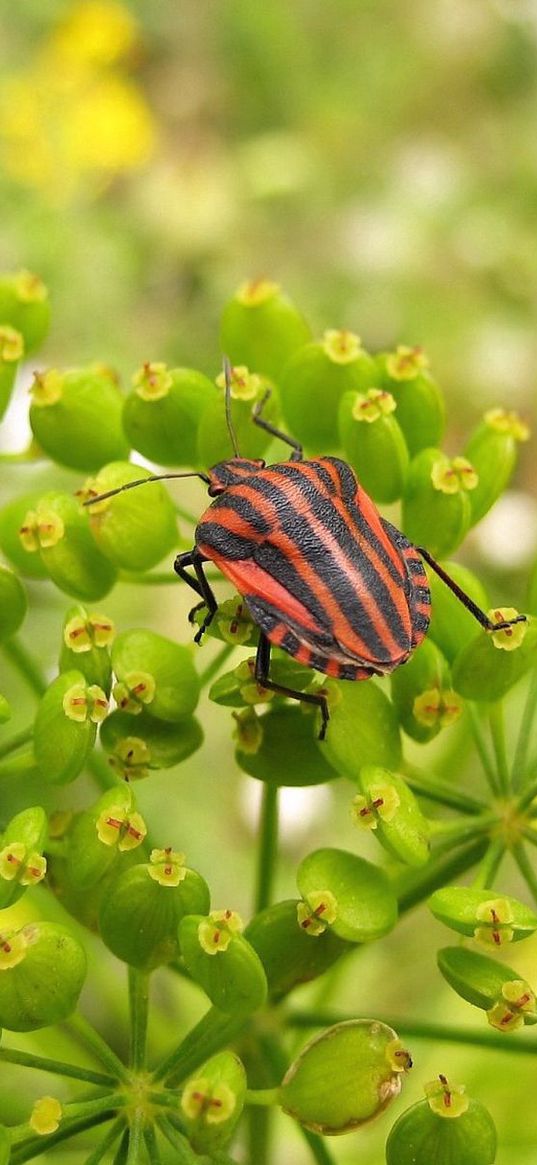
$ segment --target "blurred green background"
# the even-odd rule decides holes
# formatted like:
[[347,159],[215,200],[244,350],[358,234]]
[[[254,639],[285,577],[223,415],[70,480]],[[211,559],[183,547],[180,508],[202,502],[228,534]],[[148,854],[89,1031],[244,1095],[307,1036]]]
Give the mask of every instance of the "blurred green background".
[[[350,327],[374,351],[400,342],[424,345],[448,398],[453,453],[485,407],[502,404],[531,415],[537,354],[535,318],[537,299],[537,9],[534,0],[276,0],[158,0],[117,4],[106,0],[0,0],[0,268],[35,268],[50,286],[55,320],[42,361],[61,366],[96,359],[118,366],[126,381],[143,360],[165,360],[215,372],[220,361],[218,326],[222,305],[244,278],[266,275],[283,283],[319,333],[326,327]],[[144,811],[157,825],[164,801],[176,815],[193,865],[218,872],[222,893],[248,913],[252,830],[240,805],[253,784],[232,774],[228,714],[216,708],[210,746],[180,770],[172,791],[169,774],[159,774],[139,792]],[[472,1022],[470,1011],[440,986],[433,954],[444,936],[424,915],[417,946],[411,919],[392,937],[355,960],[353,978],[342,982],[342,1006],[348,1010]],[[441,1071],[466,1083],[492,1110],[500,1131],[499,1165],[534,1165],[537,1124],[530,1104],[535,1072],[529,1059],[420,1044],[405,1104],[419,1098],[422,1082]],[[524,450],[516,487],[484,536],[478,530],[465,550],[467,560],[490,578],[495,600],[523,601],[525,565],[536,552],[535,463],[531,445]],[[306,850],[331,839],[355,849],[347,808],[349,789],[337,790],[327,808],[312,798],[298,809],[303,828],[288,837],[279,891],[293,893],[292,869]],[[160,591],[158,615],[147,596],[121,590],[107,605],[110,614],[134,625],[146,620],[187,642],[188,628],[182,621],[190,602],[173,587]],[[118,1020],[117,967],[95,944],[92,1015],[112,1035]],[[54,660],[64,599],[36,587],[31,623],[49,666]],[[389,1119],[333,1146],[338,1162],[379,1165]],[[277,1165],[302,1165],[310,1158],[286,1120]],[[173,987],[162,977],[155,1041],[178,1009]],[[206,814],[210,802],[229,839],[229,863],[214,853],[215,820]],[[525,944],[514,965],[534,980],[537,945]],[[13,1119],[22,1119],[27,1107],[14,1073],[10,1101]],[[0,480],[2,496],[30,487],[22,477]],[[10,677],[22,726],[29,716],[15,680]],[[27,804],[31,790],[12,789],[14,808]],[[48,467],[46,485],[75,477]],[[85,1157],[68,1149],[53,1158],[74,1164]],[[229,756],[230,781],[222,781],[222,756]],[[17,448],[17,418],[5,430]],[[82,804],[94,794],[76,790]]]

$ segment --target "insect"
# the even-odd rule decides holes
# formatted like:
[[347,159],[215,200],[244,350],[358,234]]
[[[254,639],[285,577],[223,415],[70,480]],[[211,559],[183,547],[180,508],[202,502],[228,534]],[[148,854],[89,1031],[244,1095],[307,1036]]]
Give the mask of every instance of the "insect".
[[301,663],[334,678],[355,681],[390,673],[406,661],[427,633],[430,617],[430,593],[423,560],[430,566],[487,631],[504,629],[526,617],[494,623],[423,548],[414,545],[381,515],[359,483],[351,466],[335,456],[322,456],[314,460],[304,459],[301,445],[262,417],[269,393],[256,403],[251,421],[292,448],[289,459],[269,466],[262,460],[241,458],[231,418],[231,367],[227,358],[224,363],[226,387],[226,421],[235,456],[214,466],[206,473],[169,473],[134,482],[87,500],[86,506],[147,482],[179,477],[197,476],[204,482],[213,501],[198,520],[193,550],[177,555],[173,568],[201,599],[189,616],[204,606],[207,612],[194,640],[199,643],[217,611],[217,602],[204,572],[204,564],[211,560],[238,590],[260,632],[254,671],[256,682],[265,689],[317,706],[321,713],[320,740],[325,737],[329,719],[327,696],[322,692],[300,692],[277,683],[270,678],[271,646],[278,646]]

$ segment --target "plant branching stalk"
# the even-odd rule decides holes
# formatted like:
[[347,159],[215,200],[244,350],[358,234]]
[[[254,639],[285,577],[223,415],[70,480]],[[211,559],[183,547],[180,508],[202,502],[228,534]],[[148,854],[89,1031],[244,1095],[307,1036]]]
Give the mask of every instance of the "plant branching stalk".
[[168,1117],[162,1117],[157,1120],[158,1127],[175,1152],[174,1162],[178,1165],[192,1165],[192,1151],[187,1140],[181,1132],[177,1129]]
[[504,710],[503,703],[499,702],[491,706],[489,717],[500,793],[508,796],[510,785],[509,770],[506,747]]
[[485,854],[480,862],[475,876],[472,882],[473,889],[485,889],[492,888],[494,881],[505,852],[505,843],[502,838],[498,838],[491,841]]
[[161,1165],[162,1159],[153,1124],[147,1124],[144,1130],[144,1138],[147,1150],[148,1158],[151,1165]]
[[112,1146],[119,1137],[125,1126],[123,1117],[119,1117],[112,1125],[98,1143],[93,1151],[85,1160],[83,1165],[99,1165],[103,1160]]
[[128,968],[131,1043],[130,1050],[130,1065],[137,1074],[145,1068],[149,996],[149,974],[132,967]]
[[524,844],[522,842],[518,842],[513,845],[512,849],[513,855],[519,867],[521,873],[529,888],[535,903],[537,904],[537,874],[528,857]]
[[486,851],[487,843],[485,838],[480,838],[439,857],[434,856],[423,870],[405,872],[398,876],[394,888],[398,897],[400,914],[424,900],[435,890],[472,868],[483,856]]
[[262,799],[260,821],[256,896],[255,901],[255,913],[259,912],[269,905],[271,901],[276,856],[278,851],[278,802],[279,790],[277,784],[270,782],[264,782],[262,788]]
[[0,745],[0,759],[9,755],[33,739],[34,726],[32,724]]
[[28,650],[18,636],[14,636],[2,645],[4,653],[37,697],[41,697],[48,686],[46,677],[42,669],[33,656]]
[[[118,1108],[126,1099],[112,1094],[93,1101],[66,1106],[68,1114],[62,1120],[57,1130],[48,1136],[45,1144],[42,1134],[26,1136],[18,1142],[17,1137],[17,1130],[12,1131],[13,1144],[10,1159],[11,1165],[20,1165],[43,1152],[45,1148],[49,1150],[88,1128],[92,1128],[109,1120],[115,1116]],[[27,1134],[29,1125],[22,1126]]]
[[489,784],[491,791],[496,795],[500,794],[500,789],[496,772],[488,750],[487,744],[483,733],[481,721],[478,710],[473,702],[467,701],[466,705],[475,745],[480,758],[483,770]]
[[215,675],[217,675],[223,665],[235,649],[233,645],[229,644],[224,644],[207,666],[201,672],[199,677],[201,687],[204,688],[209,684]]
[[537,712],[537,668],[533,668],[531,675],[517,741],[511,775],[511,782],[514,792],[523,788],[527,774],[528,756],[534,723]]
[[200,1066],[209,1057],[229,1044],[247,1025],[248,1019],[241,1015],[225,1015],[215,1008],[211,1008],[172,1052],[156,1069],[152,1077],[153,1083],[164,1079],[169,1087],[178,1085]]
[[145,1145],[144,1136],[145,1114],[143,1108],[137,1108],[134,1113],[129,1126],[129,1136],[127,1158],[127,1165],[145,1165]]
[[[439,1042],[453,1043],[490,1048],[507,1052],[533,1056],[537,1056],[537,1038],[521,1039],[519,1035],[514,1035],[490,1032],[449,1025],[444,1025],[433,1022],[408,1020],[397,1017],[383,1017],[381,1021],[396,1030],[399,1035],[411,1038],[429,1040],[434,1043]],[[320,1029],[356,1018],[354,1014],[344,1014],[328,1011],[309,1011],[289,1012],[285,1018],[286,1026],[295,1029]]]
[[314,1161],[319,1165],[335,1165],[334,1159],[327,1147],[325,1141],[321,1136],[317,1135],[305,1128],[301,1128],[300,1130],[305,1140],[309,1145]]
[[248,1089],[246,1093],[245,1102],[247,1104],[257,1106],[272,1106],[278,1103],[279,1090],[276,1088],[268,1089]]
[[414,766],[406,765],[404,771],[407,782],[412,790],[417,794],[435,803],[473,815],[480,814],[489,807],[486,802],[458,790],[446,781],[423,773]]
[[107,1075],[87,1069],[52,1059],[2,1046],[0,1050],[0,1062],[12,1063],[57,1075],[80,1080],[99,1087],[110,1088],[115,1086],[117,1082],[117,1077]]
[[92,1051],[97,1059],[108,1069],[115,1079],[126,1083],[130,1081],[130,1074],[122,1062],[96,1030],[80,1013],[76,1011],[66,1023],[66,1028],[81,1040],[84,1045]]

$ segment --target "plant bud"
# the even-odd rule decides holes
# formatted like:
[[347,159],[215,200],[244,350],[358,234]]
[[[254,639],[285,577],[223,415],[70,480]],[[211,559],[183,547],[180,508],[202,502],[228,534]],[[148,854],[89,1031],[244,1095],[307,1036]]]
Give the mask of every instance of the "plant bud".
[[305,1046],[288,1070],[280,1088],[280,1103],[287,1113],[307,1128],[323,1135],[336,1135],[352,1131],[377,1116],[401,1090],[403,1073],[411,1066],[410,1056],[402,1047],[395,1031],[380,1021],[362,1019],[339,1023],[316,1036]]
[[[256,404],[264,398],[269,387],[267,380],[244,365],[237,365],[231,369],[231,409],[232,421],[241,457],[255,459],[262,458],[271,441],[271,436],[252,422],[252,412]],[[227,428],[225,405],[225,376],[221,373],[216,379],[217,393],[204,410],[198,428],[198,449],[196,462],[206,467],[228,460],[234,455],[231,438]],[[263,418],[274,426],[279,418],[279,399],[276,389],[272,388],[263,408]]]
[[109,461],[128,457],[129,447],[122,428],[121,418],[123,399],[114,373],[104,366],[92,365],[63,372],[52,370],[36,373],[31,390],[32,402],[29,415],[33,434],[39,444],[52,460],[73,469],[94,472]]
[[192,661],[191,650],[149,630],[133,629],[119,635],[112,648],[112,664],[118,683],[114,695],[120,709],[139,714],[144,706],[150,714],[160,720],[171,722],[179,722],[194,710],[198,701],[200,687],[198,677]]
[[[231,598],[219,604],[218,609],[210,625],[203,633],[207,636],[229,644],[233,646],[252,646],[258,643],[259,629],[254,623],[241,595],[237,594]],[[207,612],[202,608],[195,613],[194,622],[200,628]]]
[[62,642],[59,663],[59,671],[79,670],[90,685],[97,685],[110,696],[112,669],[108,647],[113,640],[115,632],[113,623],[106,615],[96,612],[90,614],[81,606],[76,606],[69,609],[64,620]]
[[338,412],[341,399],[347,391],[366,393],[368,389],[378,387],[375,360],[363,349],[359,336],[347,330],[328,330],[321,341],[312,342],[297,350],[286,366],[280,386],[282,409],[289,431],[314,453],[324,453],[339,446]]
[[89,890],[116,864],[120,854],[132,852],[141,845],[147,833],[147,828],[141,816],[137,811],[133,792],[130,785],[119,785],[108,790],[91,808],[77,815],[68,834],[66,856],[68,873],[73,886],[78,889]]
[[7,558],[22,576],[39,580],[47,578],[47,572],[39,554],[34,553],[33,549],[26,549],[21,542],[20,529],[23,525],[27,513],[35,511],[42,494],[40,490],[20,495],[0,509],[0,547]]
[[[441,1077],[434,1085],[429,1098],[414,1105],[400,1116],[391,1131],[386,1144],[386,1165],[436,1165],[492,1165],[496,1159],[497,1136],[493,1121],[487,1110],[480,1102],[464,1097],[463,1090],[450,1087],[445,1077]],[[466,1107],[460,1105],[460,1099],[466,1100]]]
[[443,557],[451,553],[463,539],[470,525],[471,509],[469,494],[476,486],[478,478],[470,462],[460,456],[450,459],[439,449],[427,448],[418,453],[410,463],[403,500],[403,529],[408,538],[417,545],[423,545],[436,557]]
[[29,1125],[32,1131],[40,1135],[49,1135],[58,1130],[63,1114],[63,1110],[60,1102],[56,1097],[44,1096],[35,1101],[29,1121]]
[[209,907],[209,890],[202,876],[185,866],[185,855],[167,850],[152,850],[150,862],[124,871],[113,881],[101,905],[99,920],[100,932],[104,943],[117,957],[128,964],[147,971],[177,958],[179,951],[177,928],[181,919],[195,911],[206,911]]
[[366,491],[378,502],[389,503],[397,500],[402,495],[409,462],[408,452],[404,437],[395,415],[396,401],[390,393],[376,386],[363,392],[352,391],[344,394],[339,405],[339,426],[340,442],[348,460]]
[[10,820],[0,840],[0,910],[12,905],[22,896],[28,886],[38,884],[45,876],[47,864],[42,855],[47,829],[45,811],[38,806],[22,811]]
[[[117,568],[135,572],[147,570],[156,565],[176,545],[177,533],[174,506],[162,483],[152,482],[150,487],[133,489],[87,506],[91,532],[99,549]],[[89,480],[81,492],[84,501],[135,480],[146,480],[152,476],[148,470],[129,462],[113,462],[103,468],[95,478]]]
[[498,1030],[510,1032],[528,1024],[537,1024],[537,1005],[535,994],[527,982],[520,979],[517,972],[494,959],[463,947],[448,947],[438,952],[437,959],[439,969],[450,986],[464,999],[473,1005],[487,1012],[488,1022]]
[[451,725],[461,716],[463,704],[459,696],[452,690],[448,666],[435,644],[426,639],[418,647],[405,666],[391,674],[391,697],[399,716],[400,724],[410,737],[422,743],[433,739],[442,729]]
[[0,276],[0,321],[10,325],[22,334],[26,354],[33,352],[41,345],[48,332],[50,324],[50,307],[47,288],[39,276],[25,270]]
[[[271,702],[277,694],[272,690],[264,688],[255,681],[255,657],[244,660],[230,672],[225,673],[210,687],[209,698],[221,706],[238,707],[261,704]],[[271,680],[283,686],[298,691],[303,691],[315,680],[312,670],[299,664],[292,657],[275,654],[271,663]]]
[[314,934],[319,925],[324,929],[328,925],[339,938],[355,943],[371,941],[390,931],[397,921],[397,902],[390,882],[385,873],[371,863],[351,853],[339,849],[323,848],[309,854],[300,864],[297,871],[297,885],[306,907],[299,912],[299,921],[303,929]]
[[[480,632],[458,653],[453,665],[453,687],[465,698],[478,701],[493,702],[501,699],[509,690],[535,663],[535,650],[537,643],[537,620],[531,617],[527,622],[517,624],[502,631],[492,633]],[[490,618],[496,621],[512,619],[518,613],[512,608],[496,608],[488,612]]]
[[100,737],[102,746],[110,754],[110,764],[120,778],[127,780],[138,779],[147,776],[151,769],[167,769],[179,764],[199,749],[203,741],[203,734],[197,719],[188,716],[173,724],[157,720],[144,710],[135,718],[128,712],[115,711],[105,719],[101,727]]
[[373,829],[382,845],[393,857],[413,867],[422,866],[429,858],[429,826],[413,793],[402,778],[396,774],[374,765],[367,765],[362,768],[359,779],[359,786],[362,791],[352,802],[351,815],[356,825],[363,829]]
[[242,923],[238,915],[230,910],[212,911],[206,918],[200,914],[188,916],[179,925],[179,940],[181,951],[186,967],[194,979],[203,989],[214,1006],[227,1014],[249,1014],[259,1009],[265,1001],[267,993],[267,981],[262,964],[255,950],[241,933]]
[[243,1109],[247,1086],[246,1074],[242,1062],[233,1052],[227,1050],[217,1054],[200,1067],[194,1075],[184,1085],[181,1098],[181,1113],[192,1148],[199,1154],[213,1154],[224,1148],[230,1141]]
[[465,450],[465,455],[476,469],[479,480],[470,497],[472,516],[472,524],[478,523],[504,491],[512,475],[517,460],[517,444],[528,440],[530,436],[530,429],[520,418],[516,412],[509,412],[500,408],[494,408],[485,413],[483,420],[471,436]]
[[9,404],[19,362],[24,353],[24,344],[22,334],[6,324],[0,324],[0,420],[2,419]]
[[300,708],[278,705],[258,718],[257,748],[252,751],[245,742],[238,723],[236,761],[242,770],[259,780],[281,786],[300,786],[320,784],[338,777],[338,772],[315,745],[318,728],[312,716],[303,714]]
[[34,731],[34,748],[36,761],[45,780],[50,783],[63,784],[71,782],[78,776],[95,742],[96,725],[106,704],[104,693],[97,695],[87,685],[82,673],[78,671],[70,671],[60,675],[51,683],[41,699],[37,712]]
[[338,773],[356,781],[364,764],[378,764],[390,770],[397,770],[400,766],[402,755],[400,732],[396,713],[389,699],[373,681],[352,683],[327,680],[323,686],[328,696],[330,712],[330,723],[325,742],[319,742],[319,747],[328,761]]
[[8,568],[0,564],[0,642],[4,642],[13,636],[19,628],[25,616],[27,607],[27,599],[25,590],[18,577]]
[[311,331],[306,321],[292,302],[281,290],[278,284],[265,279],[247,281],[239,287],[234,297],[225,305],[222,316],[220,337],[222,350],[234,364],[245,364],[278,382],[281,371],[295,351],[310,339]]
[[445,425],[445,411],[443,397],[437,384],[428,371],[428,358],[420,347],[399,346],[395,352],[379,354],[376,359],[379,375],[379,383],[394,396],[397,406],[397,419],[405,438],[411,457],[424,448],[437,446],[442,438]]
[[[429,571],[428,582],[431,594],[432,611],[428,637],[438,646],[449,663],[453,662],[458,653],[468,642],[476,637],[476,620],[446,585],[434,572]],[[490,606],[487,594],[480,580],[467,568],[456,562],[448,562],[443,564],[446,571],[480,608],[485,610]]]
[[192,369],[184,368],[169,369],[163,363],[146,363],[133,377],[133,389],[124,401],[123,422],[126,434],[135,449],[150,460],[164,466],[193,466],[197,464],[197,433],[202,414],[216,397],[215,386],[205,375]]
[[489,889],[475,889],[468,887],[449,886],[436,891],[428,901],[429,908],[435,917],[449,927],[464,935],[473,937],[486,946],[498,948],[506,943],[523,939],[534,933],[537,928],[537,915],[528,907],[514,898],[504,895],[500,895]]
[[92,539],[87,514],[75,498],[67,494],[49,492],[40,498],[35,511],[29,510],[23,520],[19,533],[22,546],[27,552],[38,551],[48,575],[59,589],[78,599],[91,601],[102,598],[113,587],[116,577],[116,571],[109,561],[100,553]]
[[71,932],[62,925],[46,922],[32,922],[17,931],[4,931],[0,937],[0,1025],[12,1031],[32,1031],[51,1024],[62,1022],[70,1016],[75,1008],[86,974],[86,956],[83,948]]
[[280,902],[258,913],[249,923],[244,932],[245,936],[260,957],[267,978],[270,995],[277,1000],[291,991],[294,987],[312,980],[324,973],[349,948],[349,944],[337,936],[329,926],[317,932],[313,943],[311,928],[304,929],[298,921],[297,910],[300,903],[294,899]]

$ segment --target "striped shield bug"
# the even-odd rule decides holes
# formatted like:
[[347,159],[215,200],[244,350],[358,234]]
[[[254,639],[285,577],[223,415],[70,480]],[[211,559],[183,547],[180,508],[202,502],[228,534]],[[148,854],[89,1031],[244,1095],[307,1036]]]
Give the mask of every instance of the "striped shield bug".
[[177,555],[173,568],[201,599],[190,615],[204,606],[207,613],[194,638],[198,644],[217,611],[217,602],[204,572],[204,564],[211,560],[239,591],[260,633],[255,664],[255,678],[260,687],[319,707],[322,719],[319,739],[325,738],[330,713],[324,692],[302,692],[277,684],[269,677],[271,646],[278,646],[302,664],[334,678],[354,681],[391,673],[408,659],[427,633],[430,614],[430,596],[424,560],[489,633],[525,620],[525,616],[494,623],[423,548],[414,545],[395,527],[383,518],[347,463],[333,455],[304,460],[301,444],[268,422],[262,415],[270,390],[253,407],[252,422],[292,448],[289,459],[267,466],[264,460],[241,458],[231,418],[231,366],[224,360],[226,420],[234,455],[204,472],[168,473],[132,482],[84,501],[87,506],[148,482],[194,476],[206,483],[212,501],[197,523],[193,550]]

